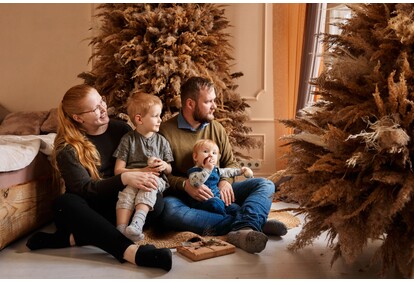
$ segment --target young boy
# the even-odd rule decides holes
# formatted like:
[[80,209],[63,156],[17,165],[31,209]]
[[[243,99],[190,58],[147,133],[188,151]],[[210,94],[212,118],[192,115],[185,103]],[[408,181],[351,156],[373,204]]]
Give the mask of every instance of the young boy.
[[[135,93],[127,100],[127,112],[130,119],[135,126],[135,130],[133,130],[123,136],[117,149],[113,155],[117,159],[115,165],[115,174],[119,174],[126,171],[135,171],[137,170],[159,174],[157,190],[150,189],[150,183],[147,187],[140,189],[128,186],[118,194],[118,200],[116,208],[117,220],[117,229],[134,241],[138,241],[144,239],[143,228],[147,214],[152,209],[156,199],[157,192],[163,192],[169,185],[165,174],[170,174],[172,170],[170,163],[174,160],[171,148],[167,140],[158,133],[161,122],[162,103],[159,97],[144,93]],[[128,224],[135,208],[135,213],[130,224]]]
[[193,158],[195,165],[187,171],[190,184],[195,187],[199,187],[203,184],[207,186],[215,196],[205,201],[201,202],[189,197],[188,200],[191,207],[201,209],[220,214],[236,214],[240,208],[235,202],[226,207],[220,196],[220,192],[218,188],[218,184],[221,177],[230,178],[243,175],[247,178],[253,178],[253,173],[251,169],[247,167],[237,168],[219,168],[216,166],[219,158],[219,149],[216,143],[209,139],[201,139],[196,142],[193,148]]

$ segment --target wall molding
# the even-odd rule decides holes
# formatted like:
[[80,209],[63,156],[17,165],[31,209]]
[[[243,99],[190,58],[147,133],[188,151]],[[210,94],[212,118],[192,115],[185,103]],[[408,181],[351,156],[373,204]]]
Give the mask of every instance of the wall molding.
[[249,122],[260,123],[272,123],[277,122],[277,119],[273,118],[253,118],[249,119]]
[[248,155],[250,155],[252,159],[258,159],[262,161],[266,160],[265,159],[266,153],[266,148],[264,144],[265,144],[266,138],[266,134],[256,133],[249,133],[248,136],[258,141],[262,144],[262,146],[258,148],[251,149]]
[[266,74],[267,64],[267,54],[268,28],[267,23],[266,25],[268,18],[268,11],[272,9],[272,6],[268,3],[264,3],[263,5],[264,7],[262,12],[263,14],[262,19],[262,23],[264,28],[262,57],[263,75],[262,81],[262,85],[261,89],[252,96],[245,96],[241,98],[247,101],[259,101],[260,97],[268,92],[267,91],[266,85],[267,86]]

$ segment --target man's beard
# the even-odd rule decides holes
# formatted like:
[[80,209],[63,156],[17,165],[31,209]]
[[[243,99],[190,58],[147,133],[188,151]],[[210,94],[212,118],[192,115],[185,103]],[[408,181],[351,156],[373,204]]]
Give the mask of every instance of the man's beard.
[[194,111],[193,117],[195,121],[202,123],[210,123],[214,118],[214,116],[212,114],[210,119],[209,115],[202,115],[199,110],[198,106],[196,106],[195,113]]

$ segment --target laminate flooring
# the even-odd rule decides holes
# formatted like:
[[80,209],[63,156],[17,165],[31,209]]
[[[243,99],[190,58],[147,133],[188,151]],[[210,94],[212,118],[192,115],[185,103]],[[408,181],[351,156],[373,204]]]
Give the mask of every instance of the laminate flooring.
[[[0,278],[5,279],[112,279],[250,279],[354,279],[372,279],[379,278],[380,265],[376,264],[370,267],[370,260],[380,243],[375,241],[369,244],[362,255],[353,264],[347,264],[343,259],[339,259],[331,266],[332,251],[327,247],[326,235],[322,234],[313,244],[295,253],[287,249],[288,245],[293,242],[302,227],[300,226],[289,230],[287,235],[280,237],[270,237],[265,250],[258,254],[250,254],[237,248],[235,253],[210,259],[194,262],[183,256],[173,249],[173,265],[170,272],[166,272],[160,269],[138,267],[128,263],[119,263],[116,259],[97,248],[90,246],[68,248],[55,250],[51,249],[31,251],[25,246],[28,236],[21,239],[11,244],[0,252]],[[280,208],[290,207],[294,205],[281,202],[273,203],[273,208]],[[50,232],[54,231],[54,225],[50,224],[38,230]]]

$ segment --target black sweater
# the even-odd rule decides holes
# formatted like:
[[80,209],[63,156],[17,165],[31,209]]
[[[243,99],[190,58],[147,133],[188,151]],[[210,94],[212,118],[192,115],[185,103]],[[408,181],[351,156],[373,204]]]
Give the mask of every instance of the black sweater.
[[107,131],[100,135],[93,136],[87,135],[88,139],[95,145],[101,157],[101,166],[99,170],[104,179],[96,181],[92,179],[89,173],[80,163],[75,150],[71,145],[68,145],[60,151],[57,157],[57,163],[62,177],[65,183],[66,192],[76,194],[86,199],[88,202],[96,200],[105,200],[112,202],[117,201],[118,192],[124,188],[121,179],[121,175],[114,176],[114,171],[115,159],[112,155],[117,147],[122,136],[132,129],[124,122],[117,120],[110,120]]

